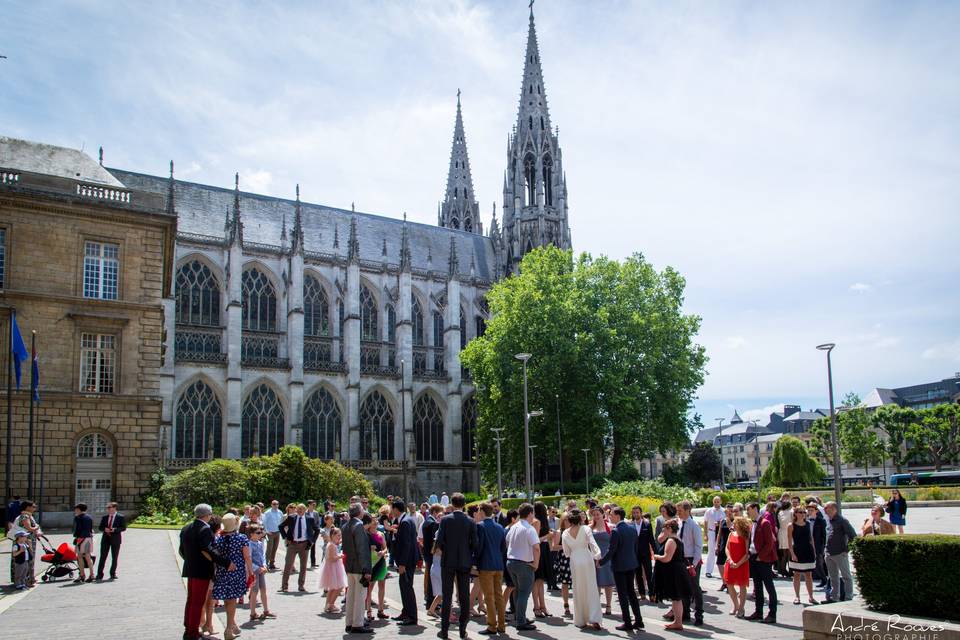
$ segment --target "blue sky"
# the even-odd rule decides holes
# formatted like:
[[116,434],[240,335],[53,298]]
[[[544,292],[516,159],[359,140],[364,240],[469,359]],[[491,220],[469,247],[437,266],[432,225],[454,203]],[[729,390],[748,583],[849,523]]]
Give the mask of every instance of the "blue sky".
[[[826,404],[824,361],[815,344],[833,340],[837,394],[945,378],[960,369],[960,303],[956,246],[960,221],[960,4],[940,2],[757,3],[567,2],[541,0],[535,6],[550,115],[559,128],[570,193],[571,228],[576,249],[620,258],[639,250],[658,266],[672,265],[688,278],[687,309],[704,317],[700,339],[711,359],[697,408],[706,420],[789,402],[818,407]],[[462,89],[465,126],[476,188],[486,224],[501,193],[506,139],[516,113],[527,24],[526,2],[208,2],[202,3],[1,2],[6,25],[0,42],[0,133],[85,149],[93,155],[102,144],[107,165],[163,175],[172,157],[180,178],[229,187],[237,170],[243,189],[290,197],[299,181],[305,200],[433,222],[445,183],[458,87]]]

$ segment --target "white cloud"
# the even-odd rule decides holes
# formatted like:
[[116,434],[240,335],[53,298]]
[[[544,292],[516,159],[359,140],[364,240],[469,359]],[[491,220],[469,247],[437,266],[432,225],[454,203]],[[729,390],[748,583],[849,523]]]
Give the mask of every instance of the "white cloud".
[[960,362],[960,339],[955,341],[938,344],[926,349],[922,353],[922,357],[927,360],[946,360],[954,362]]
[[742,336],[730,336],[725,339],[725,344],[728,348],[732,350],[736,350],[741,348],[747,344],[747,340]]
[[785,405],[784,403],[780,403],[756,409],[751,409],[740,413],[741,417],[744,421],[752,421],[754,420],[763,425],[766,425],[769,421],[769,414],[776,412],[783,411]]
[[857,282],[849,286],[849,290],[859,293],[865,293],[871,291],[873,288],[873,286],[869,284],[860,282]]
[[272,193],[273,176],[270,171],[262,170],[247,170],[240,173],[240,188],[244,191],[259,193]]

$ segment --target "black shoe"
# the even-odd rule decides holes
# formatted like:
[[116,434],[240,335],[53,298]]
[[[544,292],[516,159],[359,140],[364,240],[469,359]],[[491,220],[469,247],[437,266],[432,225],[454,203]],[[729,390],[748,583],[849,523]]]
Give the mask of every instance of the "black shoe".
[[406,619],[398,622],[398,626],[414,626],[418,624],[416,620]]
[[437,633],[437,637],[441,639],[442,640],[448,640],[448,633],[445,631],[443,631],[442,630]]
[[101,582],[103,581],[103,577],[102,575],[98,575],[95,580],[97,581],[95,582]]
[[702,626],[704,623],[702,617],[699,617],[694,619],[694,623],[693,621],[694,626]]
[[369,627],[363,627],[361,628],[353,628],[351,633],[358,634],[373,634],[373,629]]
[[534,631],[537,627],[533,623],[527,622],[527,623],[517,626],[517,631]]
[[775,624],[777,623],[776,616],[775,614],[771,613],[764,617],[761,621],[762,623],[771,624]]
[[642,620],[638,619],[635,623],[634,621],[633,628],[636,629],[645,629],[644,624]]
[[757,611],[756,611],[750,615],[745,617],[746,620],[756,621],[757,620],[761,620],[763,617],[761,612]]
[[465,629],[461,629],[459,632],[459,636],[462,640],[463,639],[467,637],[467,630]]
[[346,626],[345,628],[345,632],[347,633],[351,633],[352,631],[352,626]]
[[110,576],[110,580],[117,580],[118,578],[119,577],[115,574],[111,574]]
[[820,604],[826,604],[835,603],[838,601],[832,598],[826,598],[820,602],[822,603]]
[[484,635],[497,635],[497,630],[493,630],[485,628],[480,631],[479,630],[479,634]]
[[625,623],[624,624],[618,625],[614,628],[617,630],[625,631],[629,631],[633,629],[633,625]]
[[391,620],[396,621],[402,621],[406,619],[404,615],[399,615],[391,618]]

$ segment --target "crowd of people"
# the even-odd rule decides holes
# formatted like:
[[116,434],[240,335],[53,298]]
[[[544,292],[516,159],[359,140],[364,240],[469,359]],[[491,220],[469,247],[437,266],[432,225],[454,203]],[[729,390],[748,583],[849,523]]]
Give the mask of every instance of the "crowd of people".
[[[292,574],[297,573],[297,590],[306,592],[307,569],[319,566],[317,589],[323,593],[323,615],[343,617],[347,633],[373,634],[372,620],[387,619],[384,582],[395,574],[399,584],[402,608],[392,619],[402,626],[418,625],[420,610],[440,620],[439,638],[446,639],[453,624],[465,638],[470,617],[484,616],[483,635],[504,634],[509,617],[519,632],[536,630],[536,620],[553,616],[544,597],[547,589],[560,591],[564,616],[579,628],[601,629],[616,590],[621,620],[617,630],[644,629],[640,600],[669,604],[667,629],[682,630],[684,623],[703,624],[704,613],[701,568],[710,578],[717,572],[731,601],[730,615],[776,625],[778,602],[775,575],[792,579],[796,604],[801,604],[801,586],[805,586],[807,603],[816,604],[813,580],[826,590],[825,602],[853,598],[854,584],[847,555],[849,542],[859,535],[832,502],[822,503],[818,497],[768,496],[766,503],[723,504],[718,495],[698,523],[688,501],[662,503],[655,521],[639,507],[587,500],[583,509],[573,499],[560,509],[535,501],[504,512],[498,499],[467,506],[463,494],[441,494],[418,506],[391,495],[380,509],[371,509],[368,499],[354,496],[345,512],[328,500],[318,512],[316,503],[255,505],[217,517],[207,504],[195,507],[195,520],[181,531],[181,548],[188,585],[184,639],[212,633],[214,603],[222,601],[227,619],[224,640],[238,637],[237,606],[248,596],[251,621],[275,618],[268,605],[266,575],[276,570],[276,551],[284,544],[285,554],[279,592],[288,592]],[[888,535],[904,524],[907,503],[898,493],[884,506],[876,506],[861,529],[861,535]],[[416,575],[422,569],[422,600],[418,607]],[[747,599],[754,600],[754,612],[746,614]],[[459,607],[454,613],[454,591]]]

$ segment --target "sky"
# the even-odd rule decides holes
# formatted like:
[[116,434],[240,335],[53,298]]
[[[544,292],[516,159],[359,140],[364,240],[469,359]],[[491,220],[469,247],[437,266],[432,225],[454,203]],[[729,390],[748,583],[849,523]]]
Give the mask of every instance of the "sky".
[[[687,280],[685,310],[703,317],[699,341],[710,359],[695,409],[710,426],[736,409],[747,419],[762,417],[784,402],[809,408],[827,406],[826,359],[814,346],[832,341],[836,395],[938,380],[960,371],[960,304],[957,251],[960,207],[960,4],[945,2],[574,2],[539,0],[534,8],[551,119],[560,129],[574,249],[619,258],[641,251],[656,267],[674,266]],[[445,185],[458,89],[462,90],[463,114],[474,182],[486,226],[500,203],[508,133],[516,117],[528,20],[527,2],[425,2],[22,2],[0,0],[6,23],[0,41],[0,134],[104,153],[105,165],[164,176],[173,158],[178,178],[231,188],[235,170],[244,190],[291,198],[298,182],[305,200],[434,224]]]

